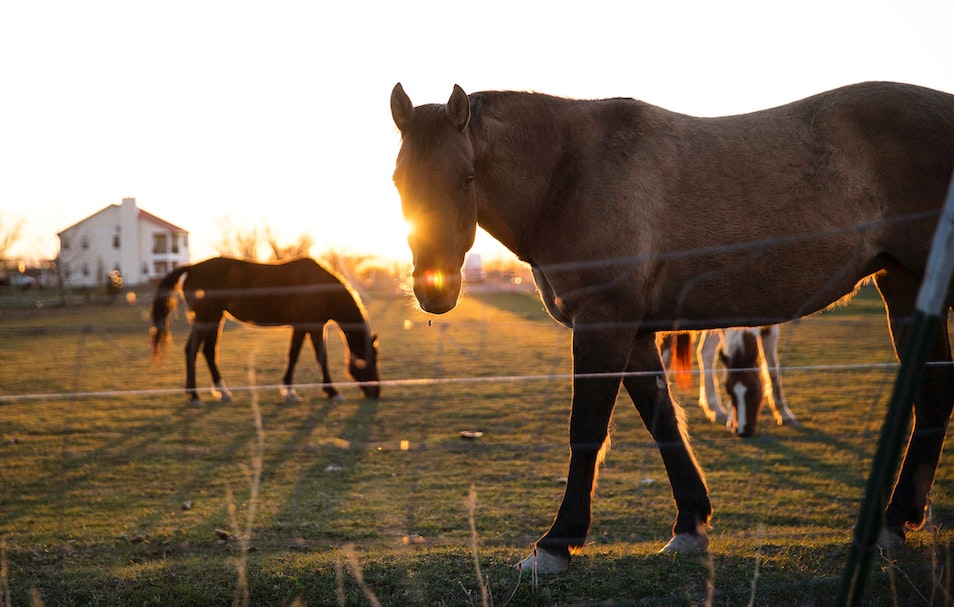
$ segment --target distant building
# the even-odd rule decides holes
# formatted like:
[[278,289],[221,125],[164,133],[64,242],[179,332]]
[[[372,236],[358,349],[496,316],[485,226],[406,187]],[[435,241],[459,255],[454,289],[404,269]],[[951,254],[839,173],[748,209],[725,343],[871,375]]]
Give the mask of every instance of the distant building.
[[463,277],[466,282],[473,283],[481,283],[485,281],[486,277],[486,273],[483,267],[481,256],[476,253],[469,253],[466,257],[463,269]]
[[59,263],[64,283],[70,286],[105,286],[110,279],[110,272],[117,271],[127,286],[142,285],[161,278],[175,267],[189,262],[188,231],[137,208],[135,198],[123,198],[121,205],[112,204],[59,233],[60,245]]

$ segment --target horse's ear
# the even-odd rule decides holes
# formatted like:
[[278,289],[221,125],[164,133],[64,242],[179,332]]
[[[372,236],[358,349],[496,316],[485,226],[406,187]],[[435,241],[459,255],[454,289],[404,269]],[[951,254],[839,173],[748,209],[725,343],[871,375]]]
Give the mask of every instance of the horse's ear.
[[462,132],[467,128],[470,118],[470,103],[467,95],[461,87],[455,84],[454,89],[447,103],[447,115],[457,129]]
[[393,119],[398,128],[403,134],[414,114],[414,106],[402,87],[401,83],[397,83],[392,90],[390,101],[390,105]]

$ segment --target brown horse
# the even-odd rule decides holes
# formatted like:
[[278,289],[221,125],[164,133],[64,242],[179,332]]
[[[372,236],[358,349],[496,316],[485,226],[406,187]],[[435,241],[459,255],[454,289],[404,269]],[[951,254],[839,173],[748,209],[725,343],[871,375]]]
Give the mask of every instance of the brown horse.
[[190,312],[191,328],[186,347],[186,391],[193,406],[202,403],[196,388],[196,359],[200,348],[205,357],[214,383],[213,393],[226,403],[232,396],[225,386],[216,361],[218,341],[226,313],[238,321],[261,326],[291,325],[293,329],[286,369],[282,379],[282,392],[287,402],[301,401],[293,387],[293,371],[306,336],[310,336],[322,373],[323,388],[329,398],[340,400],[341,396],[331,383],[324,339],[324,328],[328,321],[334,321],[344,333],[349,349],[349,372],[367,396],[377,398],[380,392],[377,358],[377,337],[371,334],[365,311],[356,293],[338,276],[312,259],[298,259],[284,263],[266,264],[222,257],[176,268],[158,284],[152,311],[153,326],[151,330],[154,355],[158,356],[169,337],[169,315],[175,304],[175,295],[181,276],[186,276],[181,288]]
[[[703,475],[688,442],[682,413],[672,401],[654,332],[775,324],[809,314],[851,293],[858,282],[873,275],[887,309],[896,352],[902,352],[938,215],[954,168],[954,95],[896,83],[866,83],[841,88],[773,109],[722,118],[693,118],[631,99],[577,100],[519,92],[483,92],[469,96],[457,85],[446,104],[414,106],[399,83],[392,92],[390,108],[403,140],[393,175],[411,231],[414,293],[423,309],[439,314],[454,308],[460,292],[460,268],[478,224],[530,265],[548,312],[573,331],[573,387],[569,431],[570,459],[564,498],[554,521],[521,565],[545,573],[561,572],[584,543],[591,523],[591,500],[617,394],[622,383],[656,442],[669,476],[677,511],[668,551],[705,551],[711,508]],[[916,423],[885,518],[889,536],[902,541],[905,527],[921,525],[954,398],[954,370],[944,364],[929,366],[915,407]],[[946,327],[934,334],[929,361],[952,362]]]

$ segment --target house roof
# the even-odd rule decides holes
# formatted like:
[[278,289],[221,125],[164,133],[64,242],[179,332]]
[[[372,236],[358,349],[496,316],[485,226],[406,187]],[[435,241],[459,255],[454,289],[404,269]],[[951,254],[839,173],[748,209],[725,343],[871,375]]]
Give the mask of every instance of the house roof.
[[139,217],[143,219],[159,225],[171,231],[186,233],[187,230],[162,219],[144,210],[139,209]]
[[[142,220],[150,222],[170,231],[184,233],[189,233],[187,230],[160,218],[148,212],[137,207],[138,216]],[[77,222],[57,233],[57,237],[94,217],[111,209],[120,209],[122,205],[116,204],[110,204],[96,212]]]

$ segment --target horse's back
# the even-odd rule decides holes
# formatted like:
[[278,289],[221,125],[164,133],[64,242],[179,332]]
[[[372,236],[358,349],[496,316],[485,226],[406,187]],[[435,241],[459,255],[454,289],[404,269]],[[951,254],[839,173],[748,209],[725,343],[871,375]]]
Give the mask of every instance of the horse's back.
[[313,259],[303,258],[274,263],[263,263],[223,257],[208,259],[192,266],[183,283],[183,289],[187,302],[198,320],[220,319],[225,312],[240,321],[265,325],[288,325],[304,322],[323,322],[328,319],[324,303],[330,294],[345,289],[337,277]]
[[662,201],[652,220],[658,228],[655,253],[687,256],[665,264],[673,290],[658,300],[660,310],[676,310],[687,319],[698,318],[701,325],[711,325],[712,301],[721,302],[725,323],[773,324],[819,310],[851,291],[859,280],[895,262],[919,274],[924,269],[936,220],[954,169],[954,95],[915,86],[892,83],[863,83],[823,93],[779,107],[743,115],[715,118],[671,117],[673,130],[681,140],[678,153],[657,166],[663,176],[652,199]]

